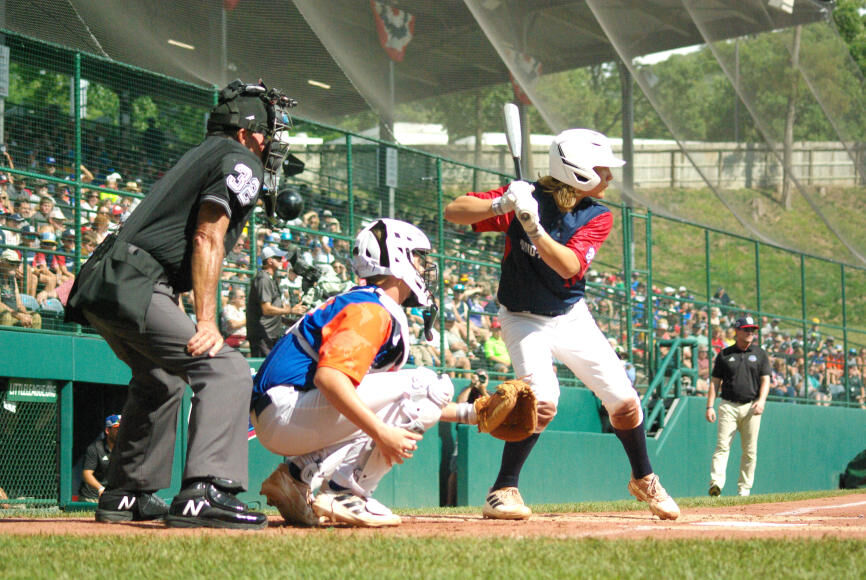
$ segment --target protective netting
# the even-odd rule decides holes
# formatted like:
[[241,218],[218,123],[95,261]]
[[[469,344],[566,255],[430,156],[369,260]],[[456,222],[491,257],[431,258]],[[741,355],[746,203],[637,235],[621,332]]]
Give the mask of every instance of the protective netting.
[[56,502],[58,487],[58,476],[57,472],[59,428],[57,416],[57,386],[49,382],[19,379],[10,379],[0,382],[0,490],[0,508],[23,507],[27,504]]
[[[300,101],[299,116],[405,143],[471,164],[509,172],[504,144],[491,134],[502,131],[496,112],[506,100],[521,102],[528,176],[546,172],[545,148],[549,134],[574,126],[590,126],[617,138],[629,131],[620,111],[623,74],[635,79],[634,154],[619,179],[626,195],[613,190],[610,197],[764,241],[857,264],[865,258],[860,212],[838,213],[833,207],[851,202],[864,178],[862,77],[829,18],[832,2],[764,0],[698,2],[694,0],[531,2],[520,0],[449,0],[445,2],[362,0],[179,1],[106,3],[93,0],[7,1],[0,21],[6,29],[191,82],[190,88],[220,86],[232,78],[258,79],[283,88]],[[119,95],[113,111],[87,112],[88,120],[114,115],[135,117],[133,129],[146,131],[148,99],[159,99],[152,87],[147,97],[135,83],[109,77],[88,79]],[[186,145],[185,122],[198,128],[200,119],[179,107],[170,119],[161,106],[153,130]],[[132,165],[142,159],[123,159],[117,139],[134,142],[135,135],[102,135],[108,165]],[[44,87],[34,102],[39,108],[69,98],[69,86]],[[436,135],[406,137],[399,124],[409,121],[423,124]],[[384,181],[386,150],[372,145],[370,154],[381,158],[374,180]],[[691,46],[693,53],[662,60],[650,53]],[[59,66],[32,54],[36,73]],[[388,207],[386,187],[378,183],[375,203]],[[149,151],[145,158],[174,153],[171,142],[161,151]],[[705,192],[701,203],[694,203],[694,190]],[[530,132],[539,138],[530,147]],[[46,129],[54,119],[45,115]]]

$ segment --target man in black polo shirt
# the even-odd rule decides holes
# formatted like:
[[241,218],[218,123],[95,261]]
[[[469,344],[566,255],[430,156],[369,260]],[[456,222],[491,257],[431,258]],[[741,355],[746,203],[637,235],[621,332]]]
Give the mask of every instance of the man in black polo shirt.
[[[266,209],[275,207],[269,192],[277,192],[277,173],[287,152],[279,135],[289,127],[287,108],[295,103],[280,93],[261,84],[246,85],[238,80],[224,88],[208,120],[206,139],[186,154],[156,183],[115,235],[107,237],[83,266],[68,297],[66,319],[91,325],[104,337],[117,356],[130,367],[132,375],[116,445],[111,457],[107,483],[97,505],[96,520],[105,523],[165,518],[167,526],[261,529],[268,520],[235,497],[248,486],[248,412],[252,384],[248,362],[237,350],[224,345],[216,314],[217,289],[224,257],[239,238],[266,184]],[[170,486],[179,411],[187,384],[194,391],[181,492],[168,507],[154,492]],[[195,321],[178,309],[178,296],[193,290]]]
[[736,343],[719,352],[715,360],[708,393],[706,420],[711,423],[716,421],[716,413],[713,406],[717,392],[720,397],[717,445],[712,460],[709,496],[719,496],[725,484],[728,455],[735,432],[740,431],[742,453],[738,483],[738,496],[748,496],[753,483],[757,456],[757,445],[761,418],[769,390],[771,367],[766,352],[754,343],[757,325],[751,316],[745,316],[735,321]]
[[106,484],[110,455],[115,445],[122,415],[112,414],[105,419],[104,433],[91,443],[86,450],[82,470],[82,480],[79,492],[79,500],[96,503],[103,492]]

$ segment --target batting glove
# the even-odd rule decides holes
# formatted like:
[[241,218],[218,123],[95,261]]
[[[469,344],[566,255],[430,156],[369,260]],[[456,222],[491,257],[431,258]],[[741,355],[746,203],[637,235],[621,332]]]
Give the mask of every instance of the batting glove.
[[522,181],[516,181],[511,183],[504,194],[492,201],[491,208],[495,215],[503,215],[514,210],[518,199],[525,197],[531,197],[534,186],[528,182]]
[[538,212],[538,202],[530,195],[528,196],[519,198],[515,206],[515,212],[519,221],[530,239],[535,239],[541,236],[545,231],[540,224]]

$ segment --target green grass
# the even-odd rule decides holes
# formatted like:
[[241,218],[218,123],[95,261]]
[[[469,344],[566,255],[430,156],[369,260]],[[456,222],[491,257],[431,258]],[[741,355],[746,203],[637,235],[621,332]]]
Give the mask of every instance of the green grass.
[[805,540],[689,541],[507,538],[490,539],[406,538],[382,535],[348,537],[319,530],[300,536],[257,537],[255,533],[232,536],[154,536],[38,537],[1,537],[0,548],[5,556],[0,567],[3,578],[179,578],[202,577],[225,578],[373,578],[380,579],[431,578],[694,578],[857,578],[866,573],[866,563],[863,558],[864,542],[849,540]]
[[[166,533],[81,536],[59,535],[26,536],[0,535],[0,578],[340,578],[404,579],[409,578],[750,578],[819,578],[862,577],[866,574],[865,541],[838,539],[798,540],[608,540],[602,539],[401,537],[398,530],[350,535],[329,528],[289,534],[238,534],[202,533],[188,536]],[[849,490],[766,495],[747,498],[683,498],[680,507],[732,506],[747,503],[803,500],[818,497],[851,495]],[[533,506],[536,512],[588,512],[642,510],[646,507],[632,501]],[[401,509],[402,514],[449,514],[477,512],[478,508]],[[14,510],[29,517],[65,517],[61,512],[46,510]]]

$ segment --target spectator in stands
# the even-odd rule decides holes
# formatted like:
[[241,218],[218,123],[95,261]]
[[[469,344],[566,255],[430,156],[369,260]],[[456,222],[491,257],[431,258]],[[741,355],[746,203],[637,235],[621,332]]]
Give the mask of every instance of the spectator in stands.
[[825,362],[816,360],[810,363],[805,382],[806,390],[806,396],[810,399],[816,401],[818,405],[825,406],[829,405],[831,398],[826,381],[826,373]]
[[770,378],[770,395],[783,398],[792,398],[796,396],[796,391],[792,385],[790,385],[786,379],[786,373],[787,369],[783,358],[774,357],[772,360],[772,370]]
[[52,212],[55,208],[55,200],[48,194],[40,195],[40,199],[37,211],[33,215],[33,224],[38,227],[41,224],[49,222],[49,218]]
[[96,216],[99,206],[100,196],[99,191],[82,188],[82,200],[80,205],[82,214],[82,221],[92,222]]
[[223,309],[221,314],[222,322],[222,332],[225,337],[225,343],[234,348],[239,349],[245,346],[247,332],[246,325],[246,293],[243,287],[235,287],[229,290],[228,298],[228,302]]
[[491,334],[483,344],[483,349],[486,361],[489,367],[492,371],[503,375],[508,372],[511,365],[511,359],[501,334],[501,325],[498,319],[493,319],[490,326],[490,330]]
[[0,256],[0,326],[18,326],[32,328],[41,328],[41,316],[37,313],[27,309],[22,301],[19,289],[23,274],[21,270],[21,259],[16,251],[12,249],[5,249]]
[[62,231],[61,237],[62,249],[61,247],[62,254],[56,254],[52,263],[52,267],[55,271],[58,277],[58,286],[64,282],[74,279],[74,273],[69,267],[73,268],[75,247],[75,230],[71,228]]
[[470,347],[462,338],[456,328],[456,319],[451,311],[444,314],[444,327],[446,344],[453,359],[450,363],[446,361],[449,366],[465,370],[471,369],[471,361],[472,353]]
[[109,458],[116,442],[122,415],[112,414],[105,419],[104,432],[86,448],[82,470],[82,481],[79,490],[79,499],[88,502],[97,503],[105,488],[108,477]]
[[250,356],[255,357],[266,357],[283,333],[282,315],[303,314],[307,308],[301,304],[297,306],[284,305],[282,295],[275,279],[277,273],[282,267],[282,258],[286,256],[285,252],[272,246],[265,246],[261,252],[262,266],[251,283],[248,296],[246,310],[247,338],[250,345]]
[[33,221],[34,213],[32,205],[28,198],[19,198],[14,205],[15,213],[21,217],[26,222],[31,225],[33,225]]
[[708,390],[710,375],[710,365],[709,348],[705,345],[698,346],[698,360],[697,364],[698,378],[696,389],[699,394],[705,394]]
[[96,236],[98,245],[110,234],[110,220],[108,216],[108,208],[100,207],[93,222],[92,229]]
[[0,174],[0,209],[7,214],[12,214],[14,210],[8,189],[8,185],[9,181],[5,174]]

